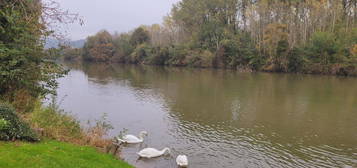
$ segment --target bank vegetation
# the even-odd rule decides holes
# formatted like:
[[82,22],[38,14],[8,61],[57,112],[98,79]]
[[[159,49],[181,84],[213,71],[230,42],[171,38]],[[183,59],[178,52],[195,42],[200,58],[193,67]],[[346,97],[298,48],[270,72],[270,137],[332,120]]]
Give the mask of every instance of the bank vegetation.
[[357,75],[356,65],[357,61],[357,0],[351,0],[236,0],[183,0],[174,5],[169,15],[165,17],[162,24],[156,24],[148,26],[141,26],[128,33],[112,34],[104,30],[99,32],[95,35],[87,38],[85,46],[81,49],[66,49],[65,60],[80,60],[98,62],[114,62],[123,63],[198,67],[211,68],[229,68],[250,71],[290,72],[324,74],[347,75]]

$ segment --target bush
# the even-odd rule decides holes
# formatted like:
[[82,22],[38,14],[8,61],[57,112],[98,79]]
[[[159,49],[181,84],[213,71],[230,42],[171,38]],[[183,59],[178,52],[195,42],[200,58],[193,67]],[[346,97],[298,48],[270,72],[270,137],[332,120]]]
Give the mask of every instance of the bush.
[[153,48],[152,52],[148,58],[146,59],[145,63],[156,65],[164,65],[167,60],[169,57],[169,51],[167,47],[155,47],[157,48]]
[[16,114],[14,108],[10,107],[9,105],[1,104],[0,105],[0,131],[1,129],[0,136],[0,140],[8,141],[11,140],[17,140],[34,141],[38,141],[39,139],[38,137],[29,126],[29,125],[21,120],[20,119]]
[[150,55],[151,51],[151,49],[149,45],[145,43],[138,45],[135,49],[133,53],[131,53],[130,58],[130,62],[135,64],[139,64],[143,62],[144,59]]
[[186,64],[193,67],[198,67],[207,68],[212,66],[214,56],[210,51],[206,50],[201,51],[199,50],[191,50],[187,56],[186,55],[185,62]]
[[305,54],[302,48],[296,48],[298,47],[294,48],[293,48],[288,55],[288,71],[291,72],[302,72],[304,68],[304,66],[307,62],[305,56]]
[[185,62],[185,58],[189,51],[188,47],[184,45],[178,45],[176,46],[171,46],[169,49],[169,57],[165,64],[168,65],[180,66],[184,66],[187,65],[183,62]]
[[317,32],[315,33],[314,33],[311,40],[311,44],[307,47],[307,51],[310,58],[314,63],[319,63],[325,65],[336,63],[343,62],[343,56],[339,52],[341,48],[337,42],[335,37],[334,34],[327,32]]
[[9,122],[4,119],[0,119],[0,131],[6,130],[8,128],[9,124]]

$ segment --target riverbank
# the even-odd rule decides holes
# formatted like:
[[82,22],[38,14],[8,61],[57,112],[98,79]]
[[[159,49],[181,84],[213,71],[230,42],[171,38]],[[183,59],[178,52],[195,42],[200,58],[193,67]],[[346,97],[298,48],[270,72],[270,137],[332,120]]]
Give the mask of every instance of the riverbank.
[[85,146],[79,146],[68,143],[51,140],[45,140],[39,143],[15,142],[0,142],[0,167],[22,168],[23,167],[32,168],[36,168],[40,167],[45,168],[53,168],[74,167],[79,168],[83,167],[87,168],[91,167],[96,168],[110,168],[114,167],[123,168],[131,168],[132,166],[122,161],[116,159],[114,156],[107,154],[97,152],[93,147]]
[[159,65],[142,63],[138,64],[134,63],[112,62],[100,62],[80,60],[58,60],[58,61],[68,65],[69,64],[73,65],[73,67],[77,67],[74,65],[89,64],[97,64],[110,65],[111,67],[120,66],[148,66],[168,68],[176,68],[191,69],[226,70],[236,72],[257,72],[277,74],[290,74],[313,75],[331,76],[350,77],[357,77],[357,65],[338,64],[334,65],[324,66],[316,64],[313,68],[309,69],[305,69],[304,71],[294,72],[288,72],[276,71],[269,69],[254,69],[247,67],[238,67],[234,68],[224,67],[204,67],[200,66],[182,65]]
[[120,167],[124,168],[133,167],[115,157],[116,152],[112,155],[106,153],[112,153],[112,141],[106,137],[107,132],[111,127],[104,117],[98,120],[93,124],[82,125],[75,117],[61,109],[54,103],[45,105],[38,100],[34,102],[33,109],[27,112],[22,112],[14,108],[9,104],[0,103],[0,118],[2,122],[0,124],[0,140],[5,140],[0,142],[0,167],[78,167]]

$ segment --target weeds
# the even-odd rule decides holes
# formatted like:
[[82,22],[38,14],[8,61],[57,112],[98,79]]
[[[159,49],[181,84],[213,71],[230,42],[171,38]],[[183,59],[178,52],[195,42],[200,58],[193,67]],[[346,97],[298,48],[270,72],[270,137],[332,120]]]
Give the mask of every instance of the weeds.
[[113,128],[111,124],[107,121],[107,115],[105,114],[98,120],[91,122],[88,121],[87,125],[81,126],[81,124],[74,116],[67,112],[59,108],[55,98],[53,98],[51,103],[47,106],[43,106],[39,101],[36,104],[33,112],[28,114],[24,117],[32,124],[31,126],[36,130],[40,132],[44,137],[60,141],[73,143],[81,145],[87,145],[96,147],[101,148],[105,148],[111,144],[111,140],[107,139],[108,131]]
[[57,140],[61,141],[78,143],[80,142],[75,142],[81,140],[83,136],[82,130],[78,121],[74,117],[60,109],[55,103],[51,103],[48,107],[42,107],[41,103],[37,102],[33,112],[29,114],[29,117],[28,117],[33,128],[37,130],[41,130],[41,134],[46,137]]
[[87,125],[88,125],[86,130],[85,133],[86,138],[89,145],[97,147],[101,147],[103,148],[108,146],[111,144],[111,140],[107,139],[106,139],[109,130],[113,129],[112,125],[107,121],[107,114],[104,113],[100,120],[95,120],[95,124],[92,126],[90,121],[88,121]]

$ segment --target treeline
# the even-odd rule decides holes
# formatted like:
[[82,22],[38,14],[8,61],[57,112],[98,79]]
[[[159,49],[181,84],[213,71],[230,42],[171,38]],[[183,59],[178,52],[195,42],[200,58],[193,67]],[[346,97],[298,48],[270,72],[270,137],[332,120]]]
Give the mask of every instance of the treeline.
[[162,25],[155,24],[150,26],[142,26],[129,33],[116,34],[112,35],[106,31],[102,31],[93,36],[87,38],[87,41],[80,54],[83,60],[87,61],[163,65],[203,67],[224,68],[238,69],[248,71],[254,70],[280,72],[292,72],[345,75],[357,75],[357,0],[242,0],[183,0],[173,6],[170,14],[164,20]]

